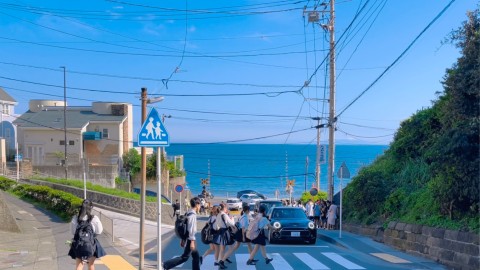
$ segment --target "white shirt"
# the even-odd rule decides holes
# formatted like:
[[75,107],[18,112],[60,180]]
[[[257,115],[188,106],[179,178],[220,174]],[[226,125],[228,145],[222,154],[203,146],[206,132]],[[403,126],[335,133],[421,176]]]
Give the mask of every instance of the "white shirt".
[[196,240],[195,235],[197,231],[197,220],[196,213],[194,209],[191,209],[191,210],[187,212],[187,229],[189,233],[188,240]]
[[[216,219],[216,223],[215,221],[217,227],[215,228],[225,228],[229,227],[234,226],[234,222],[226,213],[222,212],[221,212],[217,215]],[[223,214],[223,218],[222,220],[222,216]]]
[[245,230],[248,228],[249,224],[249,215],[243,214],[240,219],[239,221],[240,225],[241,230],[242,229],[246,229]]
[[[103,226],[101,222],[98,217],[94,215],[91,221],[91,224],[93,228],[93,232],[97,235],[101,234],[103,231]],[[78,223],[78,219],[77,221],[78,216],[77,215],[73,217],[71,223],[71,232],[73,235],[75,234]],[[89,216],[85,216],[83,219],[83,220],[87,220]]]

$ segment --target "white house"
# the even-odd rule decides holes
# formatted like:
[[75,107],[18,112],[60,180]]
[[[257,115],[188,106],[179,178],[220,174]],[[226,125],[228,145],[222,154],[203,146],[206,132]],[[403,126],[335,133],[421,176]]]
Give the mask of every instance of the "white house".
[[[35,170],[43,166],[57,166],[63,164],[66,143],[67,147],[67,166],[81,165],[83,156],[90,166],[116,165],[119,170],[122,166],[122,155],[132,147],[133,128],[132,105],[128,103],[112,102],[93,102],[92,106],[78,107],[67,106],[64,111],[64,101],[48,100],[30,100],[29,105],[29,110],[16,119],[13,123],[17,126],[18,134],[17,138],[18,142],[19,152],[23,154],[23,159],[30,160]],[[64,127],[64,112],[66,116],[66,133]]]
[[1,108],[0,117],[0,137],[5,139],[5,144],[6,148],[5,150],[7,159],[12,160],[15,154],[16,134],[16,128],[12,123],[16,118],[14,111],[14,107],[18,104],[4,89],[0,88],[0,110]]

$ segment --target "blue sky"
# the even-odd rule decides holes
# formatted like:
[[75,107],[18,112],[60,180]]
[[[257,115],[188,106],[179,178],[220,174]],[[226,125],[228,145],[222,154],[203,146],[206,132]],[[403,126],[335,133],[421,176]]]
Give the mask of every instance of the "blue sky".
[[[165,95],[165,101],[155,104],[160,113],[171,115],[165,122],[172,142],[208,142],[243,141],[247,143],[315,143],[316,133],[312,117],[328,117],[328,104],[321,100],[329,94],[323,60],[328,50],[328,33],[320,26],[328,21],[328,14],[317,24],[308,23],[302,15],[304,6],[311,12],[318,1],[112,1],[18,1],[0,0],[0,71],[0,85],[18,101],[17,114],[25,113],[30,99],[63,99],[63,71],[58,67],[65,66],[67,71],[67,97],[69,105],[88,105],[93,101],[127,101],[134,105],[135,135],[140,127],[140,89],[145,86],[151,95]],[[337,142],[388,144],[400,123],[421,108],[428,107],[436,97],[435,92],[442,91],[441,81],[447,68],[452,67],[460,52],[451,45],[441,43],[451,30],[459,27],[466,18],[466,12],[477,7],[475,1],[457,0],[445,12],[421,37],[401,59],[364,95],[342,113],[338,120]],[[336,5],[335,37],[340,41],[337,45],[337,90],[336,101],[337,113],[342,111],[384,71],[450,1],[337,0]],[[310,85],[300,92],[301,86],[311,77]],[[322,141],[328,139],[326,129],[322,134]]]

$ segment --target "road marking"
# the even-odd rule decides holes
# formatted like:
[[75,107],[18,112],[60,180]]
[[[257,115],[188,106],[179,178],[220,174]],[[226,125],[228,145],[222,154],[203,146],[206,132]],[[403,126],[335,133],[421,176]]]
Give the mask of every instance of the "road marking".
[[389,262],[392,263],[398,264],[401,263],[411,263],[410,261],[400,258],[390,254],[384,253],[369,253],[372,255],[379,258]]
[[242,270],[254,270],[257,268],[253,265],[247,265],[246,262],[247,262],[249,258],[249,254],[235,254],[236,262],[237,269]]
[[[307,247],[304,245],[282,245],[272,244],[271,247],[280,248],[303,248]],[[310,250],[312,248],[329,248],[329,246],[307,246]],[[247,245],[245,244],[244,246],[246,247]]]
[[296,257],[300,259],[303,263],[307,265],[313,270],[326,270],[330,269],[330,268],[323,264],[307,253],[293,253]]
[[337,263],[348,269],[366,269],[344,258],[338,254],[329,252],[324,252],[323,255]]
[[127,243],[128,244],[132,245],[138,248],[139,246],[139,245],[124,238],[120,237],[117,238],[122,241]]
[[288,263],[280,254],[276,253],[273,253],[269,255],[273,258],[273,261],[270,262],[275,269],[290,270],[294,270],[293,269]]
[[203,258],[203,262],[200,268],[200,269],[205,270],[218,269],[218,266],[214,266],[214,257],[213,255],[209,255]]
[[116,270],[120,269],[125,270],[135,270],[137,269],[130,264],[125,260],[125,259],[120,256],[116,255],[107,255],[103,257],[102,256],[101,261],[111,270]]

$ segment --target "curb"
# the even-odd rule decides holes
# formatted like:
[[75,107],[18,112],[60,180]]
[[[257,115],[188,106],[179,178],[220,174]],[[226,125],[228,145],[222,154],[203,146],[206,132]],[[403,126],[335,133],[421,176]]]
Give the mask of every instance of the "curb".
[[317,232],[317,239],[320,239],[327,242],[335,245],[341,248],[348,249],[348,247],[334,239],[334,238],[328,236]]

